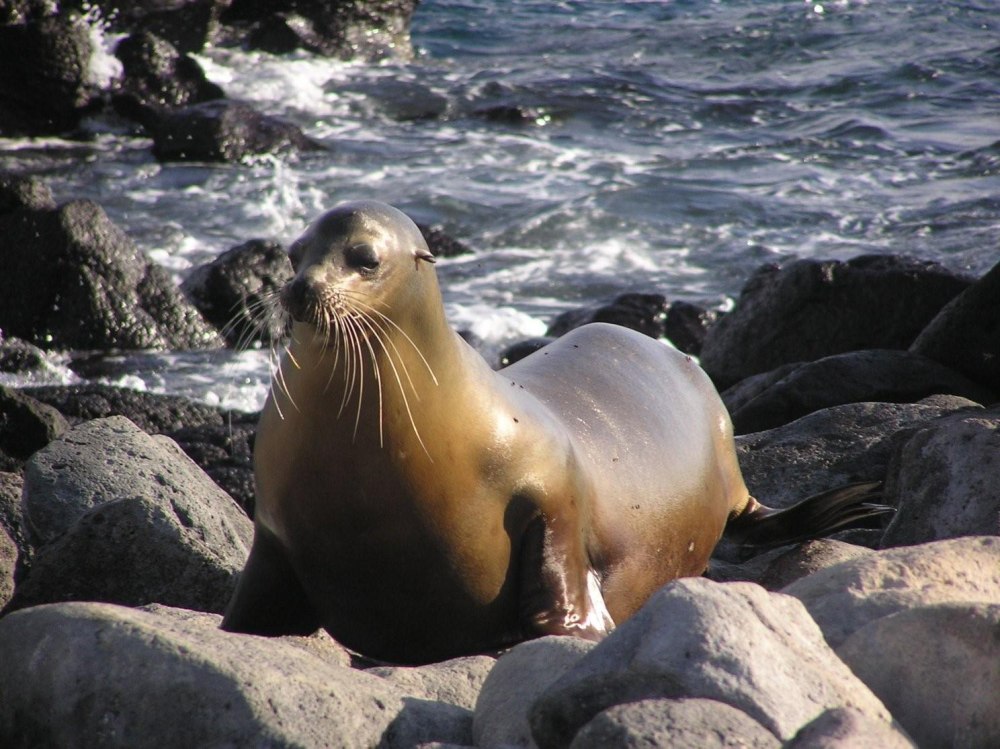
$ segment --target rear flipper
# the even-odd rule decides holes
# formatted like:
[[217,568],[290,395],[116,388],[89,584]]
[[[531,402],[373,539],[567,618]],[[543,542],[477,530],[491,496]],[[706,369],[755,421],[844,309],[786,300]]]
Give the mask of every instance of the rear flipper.
[[728,522],[725,531],[727,541],[752,552],[757,552],[778,546],[824,536],[845,528],[861,526],[867,521],[895,512],[895,508],[877,503],[881,496],[882,482],[866,482],[844,486],[809,497],[790,507],[779,510],[766,507],[752,498],[743,512]]
[[252,548],[246,564],[240,576],[236,590],[227,608],[221,627],[225,631],[272,636],[285,635],[309,635],[320,627],[320,619],[311,604],[280,544],[270,533],[258,527],[255,532]]

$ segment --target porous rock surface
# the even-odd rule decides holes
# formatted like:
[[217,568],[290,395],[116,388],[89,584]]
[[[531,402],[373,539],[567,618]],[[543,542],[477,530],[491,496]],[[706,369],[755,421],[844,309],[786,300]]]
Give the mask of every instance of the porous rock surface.
[[891,722],[891,716],[880,702],[835,655],[802,605],[788,596],[770,592],[750,583],[719,583],[692,578],[674,581],[652,596],[647,604],[548,688],[535,704],[530,715],[533,734],[539,746],[568,746],[578,730],[599,712],[617,704],[652,698],[701,698],[721,701],[745,713],[781,740],[787,740],[818,713],[832,707],[852,707],[877,720]]
[[233,499],[220,489],[167,437],[150,437],[122,416],[83,423],[37,453],[28,464],[23,495],[24,518],[37,552],[29,574],[18,587],[12,606],[18,608],[40,603],[67,600],[103,600],[135,605],[158,602],[200,610],[222,612],[231,595],[252,541],[252,524]]

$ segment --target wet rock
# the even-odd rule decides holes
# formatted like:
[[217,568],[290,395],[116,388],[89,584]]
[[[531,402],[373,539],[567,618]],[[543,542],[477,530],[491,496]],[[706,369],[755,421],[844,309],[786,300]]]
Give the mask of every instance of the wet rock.
[[977,603],[994,604],[1000,600],[1000,537],[967,537],[882,551],[823,569],[784,588],[782,592],[802,601],[832,647],[839,648],[849,636],[870,622],[907,609],[946,603]]
[[702,365],[721,389],[749,376],[771,370],[788,363],[812,361],[830,355],[869,348],[906,349],[943,306],[970,285],[970,280],[955,276],[940,265],[899,256],[866,256],[844,261],[799,260],[782,267],[764,266],[745,285],[733,311],[721,318],[708,332],[701,354]]
[[701,699],[653,699],[618,705],[601,712],[581,728],[570,745],[570,749],[605,749],[609,747],[669,747],[673,749],[776,749],[782,745],[773,734],[743,712],[720,701]]
[[331,2],[327,0],[233,0],[222,21],[232,26],[250,27],[245,41],[252,47],[278,53],[288,52],[299,47],[318,54],[345,59],[381,60],[388,57],[406,60],[413,56],[410,35],[410,22],[418,0],[348,0],[344,2]]
[[0,620],[0,743],[9,747],[96,745],[114,747],[213,746],[323,746],[332,742],[347,746],[401,746],[385,737],[391,726],[408,731],[409,746],[432,740],[452,741],[456,736],[453,711],[440,711],[382,679],[319,657],[291,638],[264,638],[218,631],[218,617],[168,614],[169,609],[133,610],[107,604],[63,603],[16,612]]
[[911,609],[876,620],[856,631],[837,649],[838,654],[851,668],[883,701],[921,749],[950,749],[954,747],[1000,747],[1000,604],[953,603]]
[[0,215],[23,209],[35,211],[55,209],[56,205],[50,189],[41,179],[28,175],[19,175],[4,171],[0,171]]
[[1000,389],[1000,305],[996,304],[1000,296],[1000,263],[947,304],[914,341],[910,350],[938,361],[996,392]]
[[870,718],[859,711],[848,708],[834,708],[824,712],[818,717],[800,730],[792,740],[784,745],[784,749],[916,749],[916,745],[898,728]]
[[112,31],[128,33],[134,32],[155,34],[183,52],[198,52],[217,34],[220,14],[229,4],[229,0],[130,0],[64,0],[63,6],[79,9],[95,6],[99,9],[101,19]]
[[168,42],[148,32],[142,32],[125,37],[115,48],[115,54],[122,63],[124,77],[113,98],[113,105],[119,114],[151,127],[161,111],[179,108],[192,104],[224,98],[222,87],[208,81],[201,67],[192,57],[180,53]]
[[73,201],[53,210],[16,211],[0,216],[0,248],[5,260],[5,273],[0,274],[0,329],[46,349],[185,349],[218,346],[220,339],[175,287],[167,272],[146,258],[95,202]]
[[887,528],[882,541],[884,547],[904,546],[942,539],[976,535],[1000,535],[1000,496],[996,489],[1000,482],[1000,406],[991,409],[947,416],[916,428],[894,454],[887,473],[885,497],[889,503],[898,506],[899,511]]
[[452,257],[471,253],[474,251],[468,245],[452,237],[439,227],[417,224],[420,231],[433,255],[437,257]]
[[21,392],[0,386],[0,452],[20,460],[26,460],[34,453],[65,433],[70,426],[57,410]]
[[181,288],[206,319],[220,330],[228,345],[235,348],[249,347],[254,344],[270,345],[281,339],[285,332],[284,319],[276,307],[278,292],[294,275],[287,253],[280,243],[264,240],[251,240],[223,253],[209,263],[195,269],[183,282]]
[[654,338],[659,338],[665,336],[668,305],[664,295],[652,293],[626,293],[593,305],[561,313],[552,321],[545,335],[558,338],[573,329],[592,322],[602,322],[620,325],[636,330]]
[[545,121],[546,117],[545,113],[538,108],[521,104],[494,104],[477,107],[471,111],[473,116],[491,123],[510,126],[523,126],[539,124]]
[[979,404],[953,396],[933,396],[915,404],[858,403],[839,406],[813,413],[787,425],[763,432],[737,437],[737,452],[744,478],[752,495],[768,506],[786,507],[805,497],[843,485],[864,481],[883,480],[893,450],[894,436],[902,429],[920,424],[962,408],[981,410]]
[[[762,388],[746,380],[723,393],[723,399],[730,411],[736,433],[743,434],[765,430],[788,423],[800,417],[822,409],[844,404],[865,402],[912,403],[935,394],[957,395],[985,405],[996,400],[996,394],[962,375],[926,357],[900,350],[866,350],[834,355],[812,362],[779,368],[781,375],[773,379],[769,373],[747,379],[768,378],[768,384]],[[752,397],[740,397],[740,393],[751,389]]]
[[675,301],[670,303],[667,313],[665,337],[673,343],[679,350],[692,355],[699,355],[709,328],[713,326],[720,316],[718,312],[689,302],[681,301]]
[[47,364],[45,352],[32,344],[17,338],[0,339],[0,372],[13,373],[28,375],[32,372],[44,369]]
[[24,390],[26,394],[55,408],[74,424],[112,416],[124,416],[148,433],[171,435],[183,430],[225,426],[232,417],[220,409],[180,396],[143,392],[94,383],[85,383],[80,385],[31,387]]
[[556,339],[552,337],[544,336],[546,337],[537,337],[520,341],[504,349],[499,356],[499,367],[502,368],[510,365],[541,349]]
[[223,611],[248,554],[252,537],[252,523],[229,496],[220,490],[169,438],[148,436],[122,416],[83,423],[33,456],[27,467],[23,497],[24,516],[37,552],[29,574],[18,587],[12,607],[19,608],[45,602],[72,600],[98,600],[134,605],[156,602],[206,611]]
[[445,114],[448,108],[448,99],[424,84],[416,81],[406,81],[393,78],[379,78],[374,80],[332,84],[327,86],[327,90],[333,89],[337,94],[348,93],[357,95],[360,100],[357,105],[372,113],[376,113],[403,122],[413,122],[437,119]]
[[[551,323],[545,335],[551,340],[585,324],[596,322],[603,322],[621,325],[636,330],[654,338],[666,338],[683,352],[695,355],[699,352],[707,330],[717,317],[717,313],[687,302],[680,301],[669,303],[663,295],[652,293],[637,293],[629,292],[597,303],[561,313]],[[516,356],[521,352],[516,350],[512,354]]]
[[88,69],[93,50],[89,32],[85,23],[73,14],[55,14],[45,5],[38,5],[33,12],[11,14],[15,22],[0,26],[0,136],[39,135],[67,133],[77,127],[82,117],[96,101],[97,91],[88,79]]
[[831,651],[818,628],[801,605],[791,597],[770,592],[750,583],[719,584],[703,579],[683,579],[672,582],[656,593],[643,608],[580,660],[541,696],[532,709],[530,720],[535,742],[544,747],[568,746],[580,728],[608,707],[653,698],[703,698],[723,702],[741,711],[784,741],[822,710],[833,707],[853,707],[886,724],[892,719],[882,704]]
[[457,658],[442,662],[416,667],[379,666],[367,669],[367,672],[385,679],[411,694],[421,694],[428,698],[470,710],[474,709],[483,683],[496,663],[496,659],[490,656],[481,655]]
[[297,126],[259,113],[246,103],[227,100],[205,102],[162,113],[149,127],[154,142],[153,153],[160,162],[184,161],[235,162],[256,155],[320,149],[319,145],[305,136]]
[[535,747],[528,721],[529,710],[539,695],[551,684],[557,683],[562,675],[594,647],[594,643],[576,638],[550,636],[519,644],[501,657],[483,684],[476,707],[473,729],[476,747]]

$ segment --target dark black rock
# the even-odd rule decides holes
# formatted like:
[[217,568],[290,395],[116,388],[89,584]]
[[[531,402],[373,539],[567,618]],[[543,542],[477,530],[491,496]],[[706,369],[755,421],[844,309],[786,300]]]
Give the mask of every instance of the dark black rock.
[[60,4],[66,8],[80,9],[86,6],[97,6],[102,20],[113,31],[125,33],[149,32],[165,40],[183,52],[198,52],[217,34],[219,17],[224,8],[229,5],[229,0],[65,0]]
[[19,373],[25,373],[41,368],[45,362],[45,351],[25,341],[16,338],[0,339],[0,372]]
[[19,391],[0,387],[0,449],[5,455],[21,460],[25,460],[52,440],[59,437],[69,428],[69,424],[57,410]]
[[984,276],[946,305],[913,342],[910,350],[940,362],[989,388],[995,393],[1000,393],[1000,264],[997,264]]
[[154,142],[153,153],[162,162],[183,161],[235,162],[249,156],[298,150],[317,150],[320,146],[306,137],[297,126],[262,114],[243,102],[221,100],[205,102],[165,113],[149,126]]
[[432,253],[437,257],[452,257],[465,254],[471,254],[473,250],[469,246],[445,233],[441,228],[429,226],[424,224],[417,224]]
[[412,56],[409,27],[418,0],[234,0],[222,17],[223,24],[251,29],[245,39],[248,46],[276,53],[284,53],[296,48],[302,48],[323,55],[345,59],[377,60],[389,57],[406,59]]
[[[991,403],[997,395],[951,369],[920,355],[898,350],[865,350],[831,356],[812,362],[781,367],[778,375],[765,374],[752,377],[725,391],[722,396],[731,414],[736,434],[744,434],[774,428],[816,411],[838,405],[863,402],[912,403],[936,394],[957,395],[979,403]],[[764,387],[758,387],[758,380],[764,380]]]
[[374,107],[378,112],[398,121],[419,121],[436,119],[444,115],[448,108],[448,99],[421,82],[400,80],[395,78],[380,78],[372,80],[352,82],[347,84],[329,84],[326,88],[337,93],[351,93],[363,96],[362,106]]
[[636,330],[654,338],[659,338],[665,336],[668,306],[664,295],[652,293],[626,293],[596,304],[562,313],[553,320],[546,333],[547,336],[558,337],[573,329],[592,322],[602,322],[620,325]]
[[118,44],[114,52],[123,64],[124,79],[112,100],[116,111],[123,116],[149,126],[155,121],[158,111],[183,107],[187,105],[224,98],[222,87],[208,81],[199,64],[190,55],[182,55],[168,42],[148,32],[141,32],[127,37]]
[[111,416],[124,416],[149,434],[171,434],[184,429],[207,427],[222,427],[228,422],[225,411],[180,396],[149,393],[92,383],[77,385],[32,387],[24,389],[25,393],[59,411],[73,424]]
[[284,332],[283,320],[275,308],[277,293],[294,275],[287,253],[279,243],[263,240],[251,240],[222,254],[211,262],[194,270],[182,284],[182,289],[206,318],[220,330],[230,346],[237,347],[260,343],[268,345],[282,336]]
[[57,0],[0,0],[0,25],[22,25],[55,14],[58,8]]
[[20,209],[35,210],[43,210],[54,209],[56,205],[51,191],[47,185],[37,177],[21,175],[0,171],[0,216]]
[[16,18],[32,17],[25,22],[0,26],[0,136],[58,134],[76,129],[81,118],[95,102],[97,92],[88,81],[88,66],[93,51],[88,30],[84,22],[70,14],[44,15],[14,11],[3,15]]
[[665,323],[665,337],[671,341],[678,349],[687,354],[699,355],[708,330],[717,320],[719,316],[718,312],[684,301],[673,301],[669,306]]
[[970,285],[970,280],[954,275],[940,265],[898,256],[868,255],[845,262],[801,260],[782,267],[768,266],[758,271],[746,284],[733,310],[709,330],[701,353],[702,365],[721,389],[751,375],[766,372],[789,362],[808,361],[843,352],[871,348],[906,349],[946,303]]
[[185,349],[217,346],[222,342],[193,306],[185,300],[165,270],[152,263],[117,226],[110,221],[99,205],[90,201],[73,201],[53,210],[33,211],[19,210],[0,216],[0,256],[5,271],[0,276],[0,329],[46,349]]
[[480,107],[473,110],[473,116],[495,124],[515,126],[525,126],[535,124],[545,119],[544,113],[535,108],[522,105],[508,104],[499,104]]
[[556,339],[553,337],[546,336],[527,339],[513,344],[502,351],[499,356],[499,367],[502,368],[511,365],[544,347]]

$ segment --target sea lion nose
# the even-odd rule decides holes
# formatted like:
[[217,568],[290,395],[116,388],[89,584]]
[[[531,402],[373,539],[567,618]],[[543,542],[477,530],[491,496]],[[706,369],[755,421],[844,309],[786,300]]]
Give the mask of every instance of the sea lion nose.
[[280,300],[283,307],[296,321],[304,321],[308,316],[308,310],[311,305],[311,300],[314,296],[310,284],[306,278],[296,277],[282,289]]

